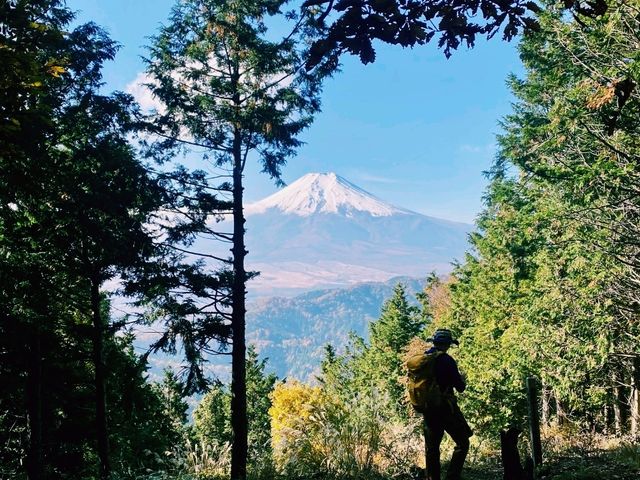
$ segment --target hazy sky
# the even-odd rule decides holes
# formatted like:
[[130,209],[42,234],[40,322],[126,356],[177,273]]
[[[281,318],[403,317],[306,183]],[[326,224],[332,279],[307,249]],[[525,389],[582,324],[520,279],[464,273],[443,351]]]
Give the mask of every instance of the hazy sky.
[[[460,50],[449,60],[433,45],[411,49],[378,45],[378,59],[373,65],[362,66],[356,58],[344,57],[342,71],[326,82],[323,97],[323,109],[312,126],[302,137],[306,144],[284,169],[284,180],[288,183],[309,172],[335,172],[381,198],[397,205],[437,217],[472,222],[481,207],[481,198],[486,181],[482,173],[492,162],[499,119],[509,112],[511,97],[505,83],[508,74],[522,72],[514,44],[507,44],[496,38],[488,43],[482,42],[471,51]],[[67,0],[67,4],[78,13],[78,21],[93,21],[105,28],[122,47],[116,59],[104,70],[108,89],[126,90],[143,68],[140,57],[159,24],[165,23],[174,0]],[[246,199],[253,202],[277,190],[266,176],[258,173],[258,166],[251,166],[247,173]]]

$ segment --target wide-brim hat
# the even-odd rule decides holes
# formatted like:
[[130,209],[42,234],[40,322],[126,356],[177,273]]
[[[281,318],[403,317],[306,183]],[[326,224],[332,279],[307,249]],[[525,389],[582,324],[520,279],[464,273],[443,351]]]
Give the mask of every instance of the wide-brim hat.
[[426,339],[432,343],[447,344],[452,344],[459,345],[459,341],[453,338],[451,331],[447,329],[437,329],[433,336],[433,337]]

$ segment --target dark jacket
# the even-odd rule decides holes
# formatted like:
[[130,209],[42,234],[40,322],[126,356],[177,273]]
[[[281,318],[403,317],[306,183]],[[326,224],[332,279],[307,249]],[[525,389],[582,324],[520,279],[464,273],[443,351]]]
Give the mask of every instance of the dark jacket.
[[[462,392],[465,390],[466,386],[465,382],[460,373],[456,361],[451,356],[446,353],[442,353],[436,360],[435,370],[436,380],[440,386],[442,391],[446,393],[453,393],[454,387],[458,392]],[[425,353],[429,354],[433,353],[437,351],[437,350],[434,346]]]

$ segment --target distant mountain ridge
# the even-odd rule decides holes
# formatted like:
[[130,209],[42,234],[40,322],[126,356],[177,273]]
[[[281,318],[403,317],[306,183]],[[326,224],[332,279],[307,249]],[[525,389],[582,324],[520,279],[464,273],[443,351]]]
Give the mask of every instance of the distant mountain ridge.
[[[307,174],[273,195],[246,207],[247,269],[260,271],[260,275],[246,284],[250,300],[247,306],[247,340],[256,345],[262,357],[268,357],[270,367],[282,377],[291,375],[303,379],[313,378],[328,342],[340,349],[347,343],[349,330],[366,337],[368,323],[379,316],[383,302],[390,297],[396,282],[404,281],[409,296],[423,288],[420,279],[435,271],[440,274],[449,273],[454,259],[461,259],[468,247],[467,237],[473,226],[431,217],[387,203],[336,174]],[[208,369],[224,378],[228,373],[227,356],[212,361]],[[217,245],[201,243],[193,249],[205,252]],[[230,232],[230,224],[217,224],[212,228]],[[216,254],[228,255],[228,250],[210,251]],[[156,363],[169,360],[157,358]]]
[[[423,289],[425,281],[415,278],[397,277],[384,282],[368,282],[344,288],[317,290],[290,297],[260,298],[249,302],[247,306],[247,342],[255,345],[260,357],[268,359],[267,369],[277,374],[279,378],[294,378],[311,382],[319,372],[320,364],[327,344],[331,344],[339,352],[344,351],[351,331],[368,340],[368,324],[379,317],[383,303],[392,296],[394,288],[399,282],[405,285],[408,299],[417,304],[415,294]],[[209,357],[209,363],[204,367],[207,374],[226,382],[230,381],[230,355]],[[184,360],[179,356],[173,356],[162,353],[156,353],[150,357],[153,377],[158,380],[163,368],[171,367],[178,371]],[[144,350],[157,335],[152,328],[148,335],[138,334],[137,347]]]
[[312,379],[318,371],[327,344],[333,345],[338,351],[342,351],[347,343],[350,331],[368,339],[368,324],[379,317],[383,303],[392,296],[395,285],[401,283],[405,284],[408,298],[416,304],[415,294],[423,289],[424,281],[406,277],[398,277],[383,283],[369,282],[345,288],[313,291],[291,298],[277,297],[259,300],[249,303],[247,311],[247,342],[254,344],[262,358],[268,358],[268,369],[277,373],[280,378],[292,377],[304,380]]

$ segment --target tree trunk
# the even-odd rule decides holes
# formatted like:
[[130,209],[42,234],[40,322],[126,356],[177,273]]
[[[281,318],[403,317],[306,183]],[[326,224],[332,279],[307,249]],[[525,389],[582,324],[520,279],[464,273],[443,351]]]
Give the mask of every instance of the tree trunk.
[[640,355],[635,355],[632,360],[632,381],[631,404],[631,433],[634,438],[640,437]]
[[611,419],[610,409],[611,410],[609,405],[604,405],[603,410],[603,434],[605,435],[609,435],[610,433]]
[[542,419],[541,417],[542,425],[545,428],[549,426],[550,418],[550,400],[551,392],[549,387],[543,384],[542,389]]
[[556,413],[556,422],[558,426],[564,426],[567,422],[566,412],[563,403],[558,397],[559,396],[555,395]]
[[[537,468],[542,464],[542,450],[540,434],[540,426],[538,412],[538,383],[536,378],[532,377],[528,377],[526,380],[527,393],[528,399],[528,412],[530,431],[531,450],[534,467]],[[517,433],[516,435],[516,444],[517,442]]]
[[231,469],[231,480],[244,480],[246,476],[248,441],[246,388],[245,341],[245,285],[246,275],[244,263],[246,253],[244,241],[243,190],[243,164],[241,152],[241,138],[237,131],[234,137],[233,151],[234,157],[233,182],[233,219],[234,223],[233,236],[233,268],[234,272],[232,290],[232,345],[231,424],[233,435]]
[[524,470],[522,466],[518,446],[518,438],[521,431],[516,428],[512,427],[507,430],[500,431],[501,456],[503,468],[504,469],[503,480],[523,480],[524,474]]
[[91,303],[93,318],[94,333],[93,344],[93,356],[95,372],[95,399],[96,421],[97,450],[99,461],[100,478],[104,480],[109,478],[110,474],[108,429],[107,424],[106,393],[105,387],[106,377],[106,367],[104,361],[104,332],[105,330],[100,308],[99,280],[93,279],[91,283]]
[[43,478],[43,471],[44,461],[42,439],[42,355],[41,334],[35,331],[32,336],[29,357],[29,369],[27,383],[27,398],[29,426],[29,450],[27,456],[27,463],[26,468],[29,480],[39,480]]
[[624,384],[623,366],[620,364],[615,366],[614,375],[614,405],[613,403],[615,434],[618,435],[623,435],[625,428],[625,411]]

